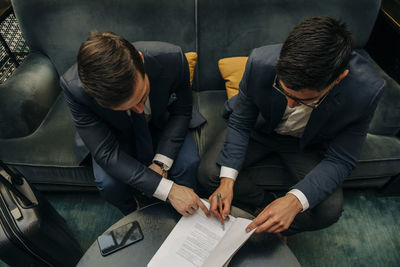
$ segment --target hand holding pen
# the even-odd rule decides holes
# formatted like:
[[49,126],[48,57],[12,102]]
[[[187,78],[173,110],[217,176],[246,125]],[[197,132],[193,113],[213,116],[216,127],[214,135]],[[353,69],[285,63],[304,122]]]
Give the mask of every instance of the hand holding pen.
[[[229,218],[228,214],[230,213],[232,198],[233,200],[233,190],[234,180],[229,178],[221,178],[221,182],[220,185],[209,198],[210,206],[210,213],[211,213],[220,220],[230,219]],[[220,201],[218,201],[218,194],[220,194]],[[218,205],[218,202],[220,202],[220,205]]]

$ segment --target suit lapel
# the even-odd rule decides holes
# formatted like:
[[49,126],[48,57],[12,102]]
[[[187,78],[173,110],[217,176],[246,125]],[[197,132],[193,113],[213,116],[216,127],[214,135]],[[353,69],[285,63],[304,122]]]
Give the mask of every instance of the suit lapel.
[[271,116],[270,123],[270,127],[271,131],[273,131],[282,119],[284,113],[287,105],[287,101],[285,97],[280,93],[274,89],[272,87],[271,92],[271,108],[270,112]]
[[144,63],[146,74],[148,75],[150,83],[150,94],[149,94],[151,110],[153,124],[156,126],[160,125],[160,121],[162,118],[160,111],[165,109],[162,108],[163,101],[162,92],[161,93],[163,83],[162,82],[162,78],[161,76],[163,69],[159,62],[153,57],[148,55],[144,55]]
[[300,141],[300,145],[302,149],[310,142],[321,129],[321,128],[325,123],[326,120],[330,118],[331,114],[335,112],[340,105],[339,96],[340,88],[340,84],[333,89],[319,107],[317,108],[311,113],[310,118],[307,124],[302,137]]

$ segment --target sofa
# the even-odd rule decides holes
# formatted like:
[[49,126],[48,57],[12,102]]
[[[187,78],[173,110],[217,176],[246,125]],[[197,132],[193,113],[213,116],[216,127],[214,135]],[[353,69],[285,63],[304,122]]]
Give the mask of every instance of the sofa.
[[[0,159],[13,168],[19,171],[41,190],[95,190],[90,159],[79,165],[74,150],[75,128],[59,85],[59,78],[75,61],[80,43],[85,40],[91,30],[112,31],[131,41],[148,40],[166,41],[181,46],[184,52],[198,52],[198,58],[193,81],[193,97],[195,106],[207,120],[205,124],[193,132],[201,157],[217,135],[227,126],[220,114],[226,97],[225,84],[218,70],[218,60],[226,57],[248,56],[253,48],[283,42],[291,29],[304,17],[320,15],[334,16],[346,22],[354,34],[356,49],[380,71],[387,82],[384,94],[375,113],[357,166],[344,183],[344,187],[363,188],[367,187],[388,188],[394,192],[400,192],[400,86],[377,65],[364,49],[371,34],[381,3],[377,0],[327,0],[323,1],[311,0],[110,0],[94,1],[86,0],[13,0],[12,5],[23,35],[30,49],[30,53],[23,63],[7,81],[0,85]],[[258,163],[254,168],[262,168],[273,178],[267,184],[264,180],[256,181],[258,185],[270,190],[285,190],[296,181],[277,155]]]

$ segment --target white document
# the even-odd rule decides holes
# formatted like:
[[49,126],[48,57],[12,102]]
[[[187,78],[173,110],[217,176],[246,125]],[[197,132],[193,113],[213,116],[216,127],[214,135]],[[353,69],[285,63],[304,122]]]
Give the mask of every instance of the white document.
[[[148,264],[147,267],[159,267],[172,266],[176,267],[201,266],[223,266],[245,242],[251,235],[254,231],[246,233],[245,229],[250,224],[251,220],[240,218],[236,218],[230,215],[229,221],[225,221],[225,232],[222,228],[220,221],[213,216],[207,218],[202,210],[199,208],[196,213],[188,217],[182,217],[171,232]],[[210,203],[203,201],[208,208]]]

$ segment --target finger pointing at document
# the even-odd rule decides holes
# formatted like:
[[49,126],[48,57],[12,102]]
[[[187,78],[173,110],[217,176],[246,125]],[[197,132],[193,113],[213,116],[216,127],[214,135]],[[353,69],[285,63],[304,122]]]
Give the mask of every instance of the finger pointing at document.
[[208,218],[210,216],[210,212],[194,191],[190,188],[183,186],[174,183],[169,193],[168,198],[173,206],[181,215],[185,216],[189,216],[195,213],[200,207]]
[[246,229],[247,233],[248,232],[257,227],[256,233],[265,232],[275,233],[279,233],[283,231],[288,229],[295,217],[302,209],[301,204],[295,196],[291,194],[288,194],[285,196],[277,199],[267,206],[253,221]]

